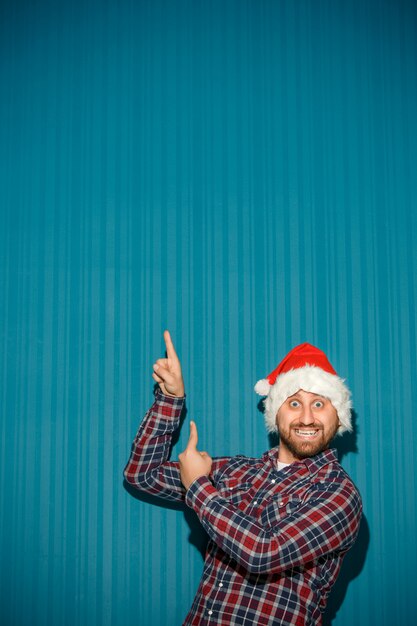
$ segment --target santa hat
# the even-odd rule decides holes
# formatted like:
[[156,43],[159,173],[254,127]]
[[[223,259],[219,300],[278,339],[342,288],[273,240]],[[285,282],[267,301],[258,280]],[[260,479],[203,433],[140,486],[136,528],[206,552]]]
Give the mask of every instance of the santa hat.
[[339,377],[327,358],[324,352],[306,342],[292,349],[274,371],[255,385],[255,391],[260,395],[267,396],[264,402],[265,410],[265,421],[268,432],[277,432],[276,417],[278,410],[287,398],[301,390],[317,394],[329,399],[337,412],[340,424],[337,434],[341,434],[347,431],[352,431],[350,390],[344,383],[344,379]]

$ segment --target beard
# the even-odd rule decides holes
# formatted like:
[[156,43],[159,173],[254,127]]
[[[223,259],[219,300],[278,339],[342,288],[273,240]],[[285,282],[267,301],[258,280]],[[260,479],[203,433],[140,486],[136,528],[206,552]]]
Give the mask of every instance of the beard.
[[298,425],[291,426],[289,430],[279,430],[279,434],[280,444],[283,444],[297,460],[302,460],[316,455],[328,449],[330,443],[334,437],[339,427],[338,423],[325,433],[323,428],[319,428],[319,432],[317,438],[313,441],[302,441],[297,438],[294,432],[297,429],[306,427]]

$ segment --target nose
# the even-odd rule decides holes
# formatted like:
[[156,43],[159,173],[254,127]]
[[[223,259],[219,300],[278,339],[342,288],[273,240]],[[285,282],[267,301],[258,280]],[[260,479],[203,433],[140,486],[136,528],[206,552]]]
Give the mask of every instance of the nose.
[[300,417],[300,422],[305,425],[309,425],[314,423],[314,417],[312,413],[311,407],[308,405],[303,405],[303,409],[301,414]]

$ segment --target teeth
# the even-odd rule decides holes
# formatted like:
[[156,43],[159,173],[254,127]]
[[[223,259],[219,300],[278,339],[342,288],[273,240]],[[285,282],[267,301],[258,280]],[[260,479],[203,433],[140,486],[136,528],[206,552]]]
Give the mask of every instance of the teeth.
[[315,431],[307,431],[296,429],[296,433],[303,436],[313,436],[319,431],[313,430]]

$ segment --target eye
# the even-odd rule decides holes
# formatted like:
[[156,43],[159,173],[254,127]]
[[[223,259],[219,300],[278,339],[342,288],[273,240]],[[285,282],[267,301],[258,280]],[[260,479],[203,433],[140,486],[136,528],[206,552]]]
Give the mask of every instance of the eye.
[[289,402],[289,406],[292,408],[298,408],[300,405],[299,401],[294,399]]
[[314,400],[313,406],[314,408],[319,409],[323,407],[324,406],[324,402],[320,400],[316,400],[315,402]]

